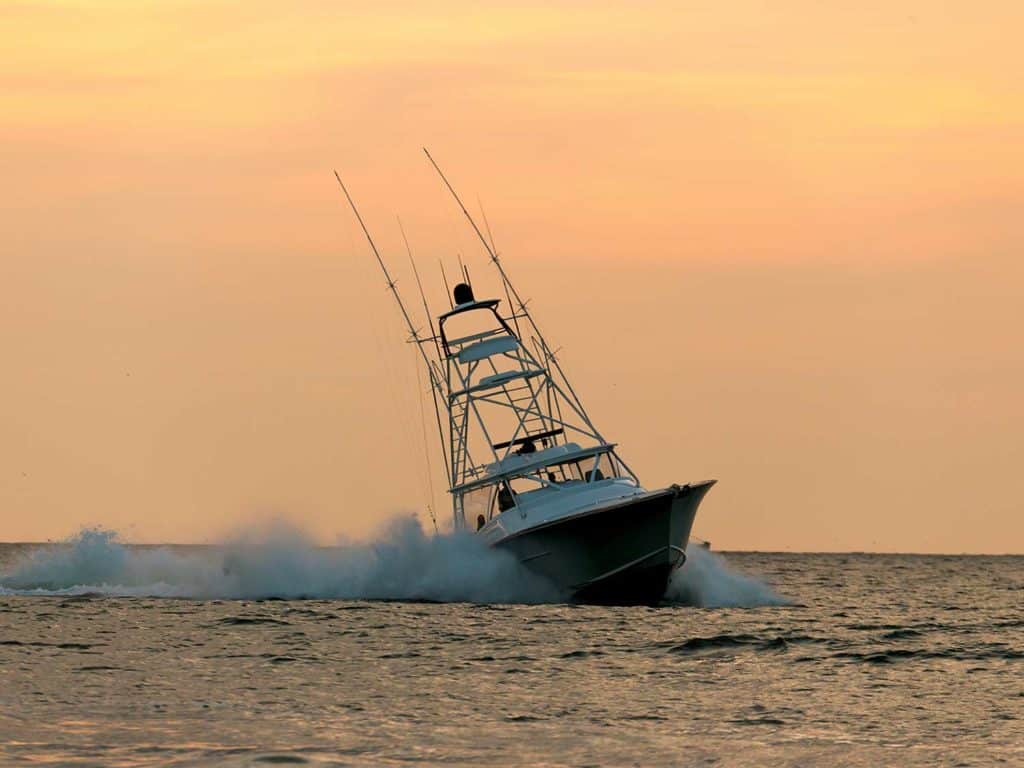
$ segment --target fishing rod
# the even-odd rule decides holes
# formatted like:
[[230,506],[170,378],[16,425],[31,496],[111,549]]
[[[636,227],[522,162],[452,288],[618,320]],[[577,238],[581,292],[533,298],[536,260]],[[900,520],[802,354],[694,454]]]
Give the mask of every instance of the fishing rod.
[[[334,175],[365,236],[370,247],[386,279],[387,284],[400,310],[412,338],[421,354],[430,376],[439,431],[443,443],[444,436],[437,407],[437,394],[447,399],[447,394],[435,375],[431,362],[422,344],[427,340],[421,338],[418,330],[413,323],[404,303],[376,245],[355,203],[336,169]],[[436,530],[436,522],[432,509],[430,509],[431,516]],[[445,456],[446,472],[448,466]],[[428,322],[430,317],[428,309]]]
[[[439,360],[441,356],[440,343],[433,324],[433,316],[429,308],[425,293],[416,263],[413,256],[409,242],[400,217],[396,217],[419,291],[422,303],[428,322],[436,353]],[[428,372],[431,378],[431,391],[437,426],[442,444],[446,441],[440,417],[440,407],[438,401],[438,387],[434,386],[435,374],[432,366],[428,365]],[[445,466],[446,476],[450,475],[447,453],[441,451]],[[426,447],[429,473],[429,451]],[[433,491],[431,487],[431,501],[433,504]]]
[[[416,342],[428,370],[432,370],[430,360],[422,346],[428,339],[423,339],[413,322],[397,289],[397,284],[392,278],[371,235],[368,230],[351,196],[336,169],[334,174],[369,244],[386,279],[387,284],[395,299],[407,326],[412,340]],[[446,392],[441,387],[440,394],[447,396]]]

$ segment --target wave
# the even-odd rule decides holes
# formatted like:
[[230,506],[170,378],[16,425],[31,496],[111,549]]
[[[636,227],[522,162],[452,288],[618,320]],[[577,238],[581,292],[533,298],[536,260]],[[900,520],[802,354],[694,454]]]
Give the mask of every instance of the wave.
[[862,652],[846,651],[832,654],[831,658],[871,664],[889,664],[906,661],[927,660],[985,661],[989,660],[1016,661],[1024,658],[1024,651],[1013,649],[1000,644],[984,644],[978,647],[954,647],[939,649],[904,649],[874,650]]
[[[524,568],[508,553],[487,547],[479,537],[465,532],[428,535],[414,517],[393,519],[374,540],[367,543],[321,548],[295,529],[281,523],[224,545],[213,547],[141,547],[124,545],[113,530],[85,529],[61,545],[40,547],[26,555],[8,572],[0,575],[0,594],[75,596],[95,595],[208,599],[307,598],[489,603],[552,603],[566,600],[553,587]],[[730,570],[722,557],[696,545],[689,548],[687,563],[674,575],[665,598],[672,602],[703,607],[738,607],[785,604],[784,600],[759,580]]]

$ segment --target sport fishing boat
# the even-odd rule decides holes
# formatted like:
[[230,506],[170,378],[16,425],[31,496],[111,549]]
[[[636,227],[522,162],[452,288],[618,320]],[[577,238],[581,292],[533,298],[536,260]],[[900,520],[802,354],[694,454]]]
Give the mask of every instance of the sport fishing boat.
[[474,530],[492,546],[509,551],[524,565],[577,601],[651,604],[662,599],[672,572],[683,563],[698,505],[715,481],[710,480],[647,490],[608,440],[598,431],[507,274],[504,265],[432,157],[426,155],[474,229],[498,275],[508,308],[498,298],[476,299],[467,268],[451,294],[450,308],[433,321],[414,261],[413,265],[430,328],[429,336],[418,331],[344,183],[336,177],[374,253],[424,361],[430,378],[439,434],[444,447],[455,530]]

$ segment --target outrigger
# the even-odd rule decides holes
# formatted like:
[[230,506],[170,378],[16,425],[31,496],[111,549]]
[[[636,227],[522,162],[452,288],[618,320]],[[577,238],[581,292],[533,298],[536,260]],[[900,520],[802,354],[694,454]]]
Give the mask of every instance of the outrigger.
[[[428,371],[448,475],[455,530],[476,530],[490,545],[512,552],[525,567],[544,577],[575,601],[650,604],[662,600],[672,572],[685,561],[687,545],[698,506],[714,479],[648,491],[595,426],[505,270],[504,265],[428,151],[424,152],[476,233],[499,276],[509,309],[500,312],[501,299],[476,299],[466,268],[452,293],[451,308],[430,322],[430,335],[421,334],[412,321],[377,248],[341,178],[335,175],[374,253]],[[432,318],[417,272],[416,277],[428,319]]]

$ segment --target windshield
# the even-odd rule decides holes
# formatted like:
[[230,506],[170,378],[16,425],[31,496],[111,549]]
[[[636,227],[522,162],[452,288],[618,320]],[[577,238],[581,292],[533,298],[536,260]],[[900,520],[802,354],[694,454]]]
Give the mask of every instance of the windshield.
[[562,487],[607,481],[619,478],[620,474],[613,456],[609,453],[602,453],[567,462],[557,463],[533,469],[529,472],[509,477],[495,483],[467,491],[463,497],[463,508],[468,521],[478,523],[481,518],[485,521],[514,507],[522,497],[542,489],[557,490]]

